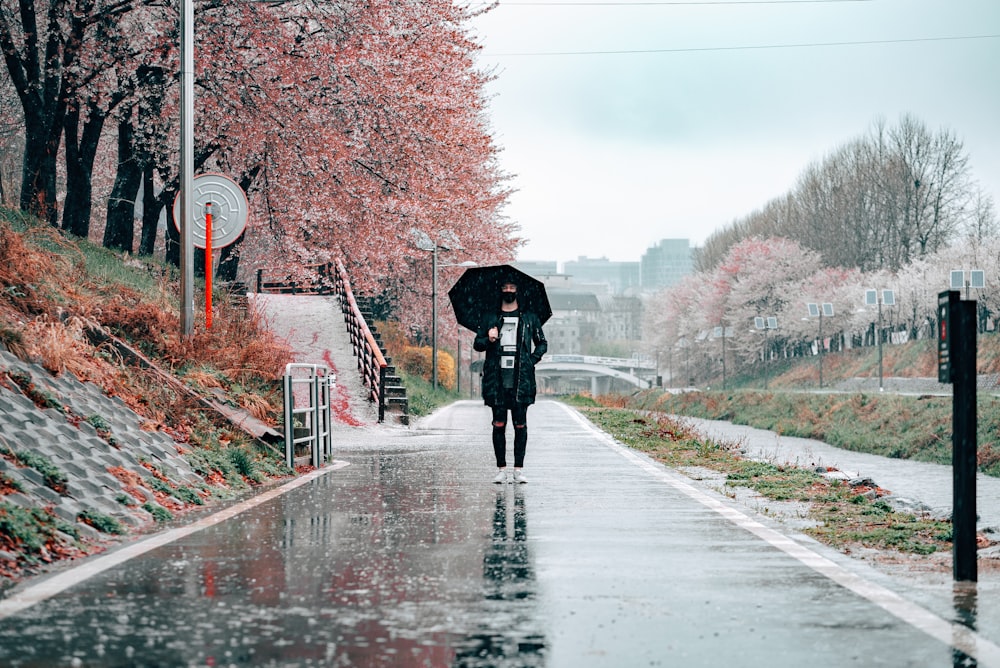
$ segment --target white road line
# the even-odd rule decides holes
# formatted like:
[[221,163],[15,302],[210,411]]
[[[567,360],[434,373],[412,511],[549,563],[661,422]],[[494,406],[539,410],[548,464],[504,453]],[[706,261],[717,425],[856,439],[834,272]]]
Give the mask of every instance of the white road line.
[[222,522],[304,485],[319,477],[348,466],[348,462],[336,460],[328,466],[314,470],[288,483],[240,502],[188,525],[163,532],[127,545],[108,554],[87,560],[76,567],[68,569],[14,594],[0,602],[0,620],[15,615],[34,605],[60,593],[68,588],[102,572],[155,549]]
[[698,489],[667,468],[643,458],[602,431],[598,429],[578,412],[563,404],[558,404],[579,423],[597,436],[607,445],[625,458],[676,489],[791,556],[810,568],[877,605],[905,622],[945,644],[961,651],[978,662],[979,666],[1000,666],[1000,647],[967,627],[944,619],[881,585],[867,580],[775,530],[770,528],[737,509]]

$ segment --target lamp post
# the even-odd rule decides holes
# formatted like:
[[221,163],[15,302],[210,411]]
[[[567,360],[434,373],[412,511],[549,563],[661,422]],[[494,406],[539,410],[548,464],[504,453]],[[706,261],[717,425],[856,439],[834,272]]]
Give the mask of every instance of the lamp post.
[[[438,388],[437,360],[437,268],[458,267],[470,268],[478,266],[477,262],[469,260],[459,263],[437,264],[437,253],[435,248],[432,258],[433,271],[432,282],[432,363],[433,369],[432,374],[434,390]],[[457,347],[457,352],[460,359],[460,338]],[[456,374],[461,370],[459,369]]]
[[726,389],[726,346],[725,341],[727,336],[731,336],[732,333],[731,328],[728,328],[723,324],[714,328],[714,336],[722,339],[722,362],[723,384],[723,389]]
[[[416,228],[410,228],[410,234],[416,247],[421,250],[427,251],[432,254],[432,289],[431,302],[432,331],[431,335],[432,341],[432,386],[435,391],[438,387],[437,348],[437,279],[438,267],[437,254],[438,250],[462,249],[462,245],[453,239],[448,243],[443,243],[433,240],[428,234]],[[445,266],[475,266],[475,263],[470,264],[462,263],[462,265],[442,265]]]
[[[969,301],[969,292],[970,288],[975,288],[981,290],[985,288],[985,272],[982,270],[970,270],[967,277],[965,270],[951,270],[950,275],[950,289],[960,291],[965,287],[965,299]],[[977,305],[977,332],[985,332],[985,322],[988,317],[981,306]]]
[[824,303],[820,304],[814,303],[807,303],[808,312],[810,317],[819,317],[818,341],[819,353],[819,387],[823,388],[823,356],[825,351],[825,347],[822,335],[822,324],[824,316],[832,317],[834,312],[832,303]]
[[[445,251],[462,249],[461,244],[451,235],[452,239],[445,243],[432,240],[429,235],[420,230],[414,228],[409,231],[418,249],[431,252],[432,256],[432,302],[431,306],[432,328],[431,336],[432,340],[432,385],[434,390],[438,389],[437,338],[437,280],[439,264],[437,254],[440,249]],[[443,267],[471,267],[478,266],[477,262],[468,261],[460,263],[439,265]]]
[[883,304],[887,306],[895,306],[895,300],[894,291],[889,289],[876,290],[874,289],[867,289],[865,295],[865,305],[870,306],[877,305],[878,309],[878,329],[876,333],[878,349],[879,377],[879,390],[883,392],[883,377],[882,308]]
[[765,317],[757,316],[754,319],[756,329],[764,331],[765,337],[765,343],[763,352],[764,358],[764,390],[768,389],[769,336],[768,333],[771,330],[776,330],[778,327],[776,316],[769,316]]

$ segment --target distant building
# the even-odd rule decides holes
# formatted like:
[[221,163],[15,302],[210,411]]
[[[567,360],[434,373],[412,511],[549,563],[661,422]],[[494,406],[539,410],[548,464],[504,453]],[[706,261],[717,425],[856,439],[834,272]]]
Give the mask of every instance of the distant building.
[[582,255],[577,260],[564,263],[564,273],[570,276],[574,283],[584,284],[589,283],[607,285],[609,293],[617,295],[637,291],[640,286],[640,263],[635,261],[610,261],[606,257],[596,258],[588,258]]
[[675,285],[685,277],[693,272],[693,252],[688,239],[664,239],[647,249],[640,260],[641,287],[644,292],[650,292]]
[[525,273],[536,278],[543,279],[549,276],[558,274],[557,261],[514,261],[512,266]]
[[601,306],[595,295],[591,292],[562,289],[548,289],[549,301],[553,311],[553,316],[544,326],[550,354],[582,354],[582,343],[592,339],[601,314]]

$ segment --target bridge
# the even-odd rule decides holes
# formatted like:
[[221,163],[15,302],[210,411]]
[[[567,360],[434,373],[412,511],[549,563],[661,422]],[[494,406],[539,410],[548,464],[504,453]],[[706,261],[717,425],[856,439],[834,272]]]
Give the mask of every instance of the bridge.
[[540,362],[535,366],[536,376],[540,378],[556,378],[561,377],[580,380],[589,380],[591,385],[591,394],[595,396],[609,393],[612,379],[617,378],[639,389],[646,389],[652,386],[652,380],[656,374],[655,364],[650,361],[640,360],[636,358],[616,358],[567,354],[554,354],[544,356]]

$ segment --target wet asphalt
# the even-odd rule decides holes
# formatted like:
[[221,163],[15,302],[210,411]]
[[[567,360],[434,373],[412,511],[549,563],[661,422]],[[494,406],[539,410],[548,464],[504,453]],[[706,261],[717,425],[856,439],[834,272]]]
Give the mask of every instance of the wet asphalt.
[[[886,578],[805,538],[749,514],[736,503],[613,443],[565,405],[543,400],[530,409],[526,485],[494,485],[488,410],[475,400],[449,406],[411,427],[364,427],[340,435],[335,465],[293,490],[101,572],[71,571],[74,585],[14,613],[0,607],[0,665],[9,666],[747,666],[923,666],[1000,665],[993,601],[974,600],[935,610],[895,596]],[[45,585],[45,578],[25,583],[13,595],[27,595]]]

